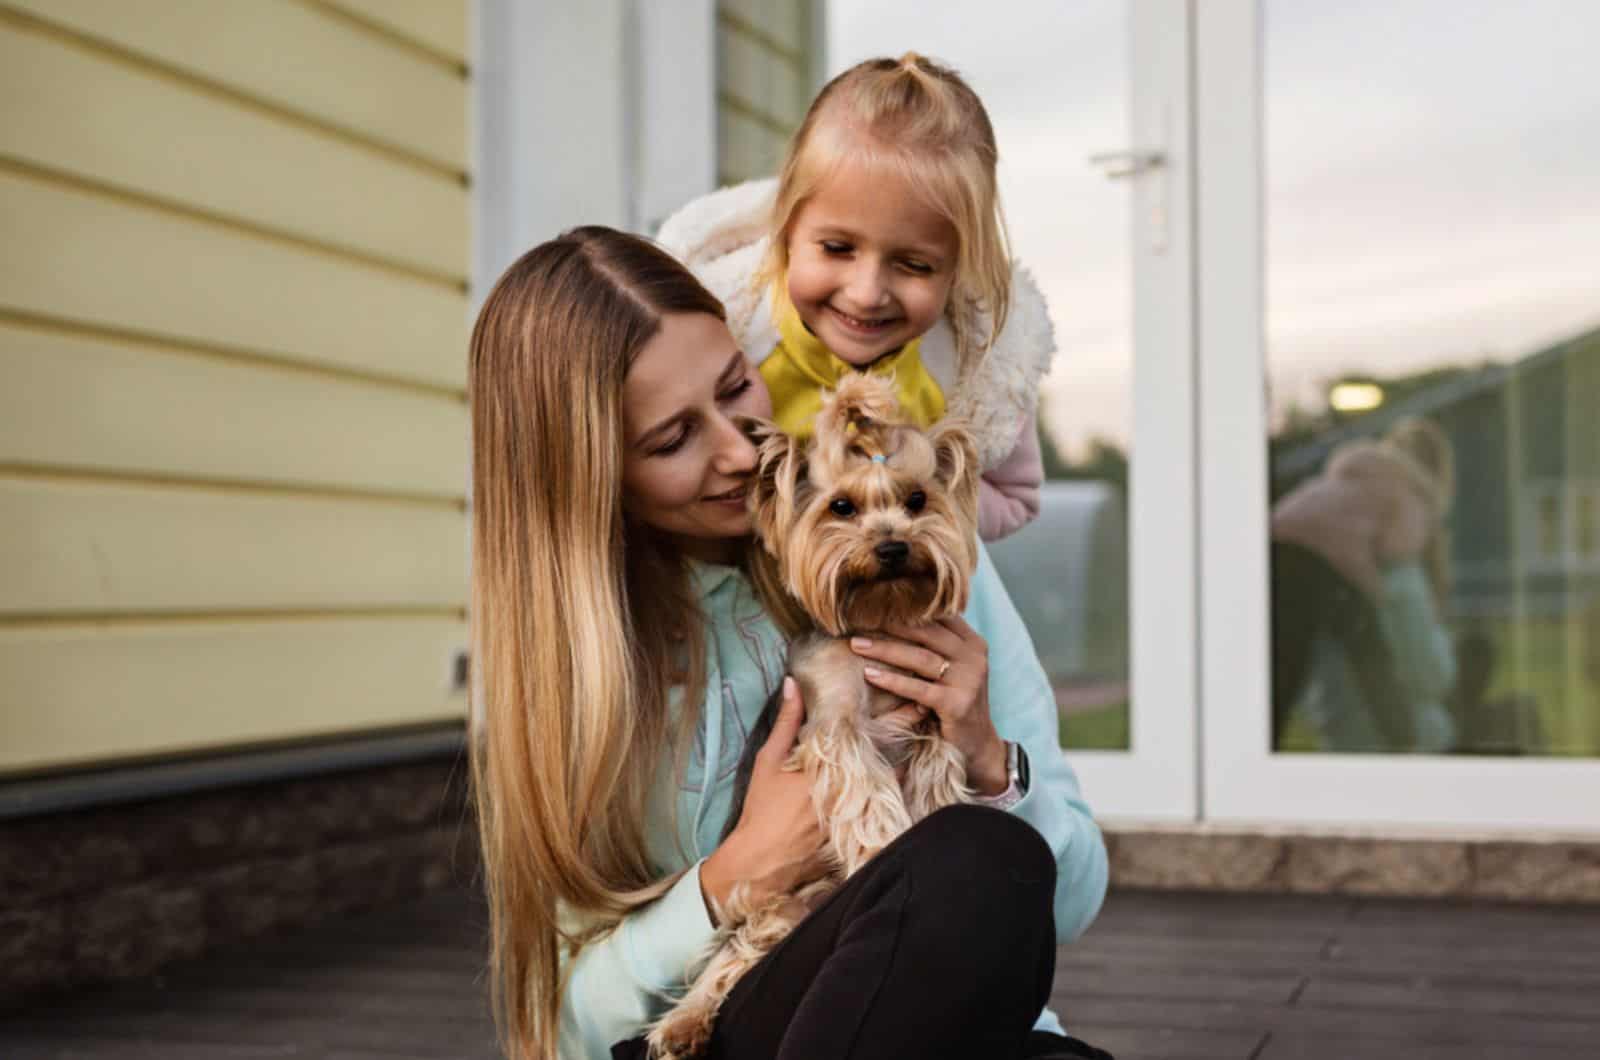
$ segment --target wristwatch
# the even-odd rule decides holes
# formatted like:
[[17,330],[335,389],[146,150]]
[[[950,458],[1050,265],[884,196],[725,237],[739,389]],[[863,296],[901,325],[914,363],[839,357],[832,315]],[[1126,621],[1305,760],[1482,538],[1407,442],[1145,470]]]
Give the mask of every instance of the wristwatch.
[[1027,756],[1021,745],[1013,741],[1006,741],[1006,761],[1009,780],[1008,785],[1002,792],[992,796],[974,796],[974,803],[1003,810],[1008,810],[1017,804],[1028,793],[1030,782],[1030,769]]

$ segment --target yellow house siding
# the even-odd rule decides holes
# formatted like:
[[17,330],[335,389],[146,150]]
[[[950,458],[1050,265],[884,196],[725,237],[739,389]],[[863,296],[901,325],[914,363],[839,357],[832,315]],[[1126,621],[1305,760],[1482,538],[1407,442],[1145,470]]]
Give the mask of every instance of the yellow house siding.
[[468,168],[468,139],[464,120],[469,89],[461,72],[424,59],[355,23],[300,0],[247,0],[243,2],[188,2],[156,0],[122,3],[99,0],[2,0],[0,11],[99,48],[106,54],[177,79],[195,91],[222,96],[245,108],[260,109],[343,133],[358,141],[464,177]]
[[14,313],[114,327],[153,337],[166,337],[302,362],[327,364],[459,392],[465,387],[466,295],[456,288],[211,221],[201,220],[35,173],[0,167],[0,225],[7,237],[0,245],[0,299]]
[[387,30],[446,61],[465,65],[468,12],[466,0],[312,0],[326,7],[341,10],[350,15]]
[[0,433],[0,775],[460,718],[465,698],[450,682],[452,658],[465,646],[467,414],[464,397],[468,258],[466,7],[461,0],[373,5],[351,0],[253,0],[237,3],[0,0]]
[[0,321],[0,470],[31,467],[202,480],[244,481],[456,500],[462,498],[464,452],[469,429],[466,403],[408,388],[385,386],[252,360],[220,357],[153,344],[8,323]]
[[215,487],[126,484],[111,481],[0,475],[0,582],[6,586],[3,614],[205,611],[461,605],[467,570],[462,516],[459,506]]
[[813,40],[814,8],[812,0],[718,0],[716,33],[719,184],[729,184],[774,174],[792,136],[813,96],[812,74],[814,57],[822,42]]
[[403,165],[320,130],[248,109],[121,61],[71,40],[0,22],[0,96],[27,101],[0,111],[0,139],[12,160],[37,171],[66,173],[245,226],[279,232],[382,263],[393,263],[461,286],[467,280],[469,193],[460,181],[438,171]]
[[461,622],[455,615],[297,616],[292,618],[10,627],[0,622],[0,673],[5,674],[7,704],[49,703],[48,711],[0,710],[0,771],[14,772],[168,754],[174,751],[275,742],[307,734],[340,734],[375,727],[427,722],[461,714],[460,695],[451,691],[447,661],[462,643]]

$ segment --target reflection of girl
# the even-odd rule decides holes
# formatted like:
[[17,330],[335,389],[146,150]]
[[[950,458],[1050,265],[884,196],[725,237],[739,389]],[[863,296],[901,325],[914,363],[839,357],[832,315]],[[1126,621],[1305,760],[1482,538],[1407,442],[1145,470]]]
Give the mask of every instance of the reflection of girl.
[[[1456,676],[1451,640],[1439,617],[1449,590],[1448,541],[1442,524],[1453,497],[1453,454],[1447,438],[1430,420],[1401,421],[1383,440],[1353,442],[1335,451],[1323,472],[1280,500],[1272,514],[1272,537],[1278,549],[1288,546],[1311,552],[1360,593],[1373,616],[1376,636],[1367,643],[1327,627],[1312,634],[1298,706],[1320,734],[1322,749],[1344,751],[1449,751],[1456,738],[1446,699]],[[1315,609],[1318,601],[1274,599],[1274,609]],[[1282,643],[1274,651],[1294,652],[1296,646]]]

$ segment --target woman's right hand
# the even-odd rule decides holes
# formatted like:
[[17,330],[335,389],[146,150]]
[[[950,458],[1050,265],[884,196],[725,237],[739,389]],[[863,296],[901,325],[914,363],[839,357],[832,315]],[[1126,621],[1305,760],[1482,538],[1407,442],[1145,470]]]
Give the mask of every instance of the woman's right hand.
[[803,772],[784,769],[804,719],[804,705],[793,677],[784,677],[782,705],[767,740],[757,754],[741,815],[734,829],[701,866],[700,883],[707,907],[716,921],[735,883],[748,883],[755,899],[788,892],[821,875],[825,868],[817,856],[825,839],[812,801],[809,780]]

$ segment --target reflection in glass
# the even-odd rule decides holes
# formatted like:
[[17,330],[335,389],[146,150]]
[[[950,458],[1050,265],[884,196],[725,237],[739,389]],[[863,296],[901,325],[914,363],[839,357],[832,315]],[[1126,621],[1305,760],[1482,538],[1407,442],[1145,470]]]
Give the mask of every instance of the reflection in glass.
[[1600,94],[1586,45],[1600,34],[1600,7],[1560,3],[1352,5],[1270,0],[1266,6],[1267,336],[1273,416],[1270,450],[1274,745],[1281,750],[1600,756],[1600,270],[1594,267],[1600,240]]

